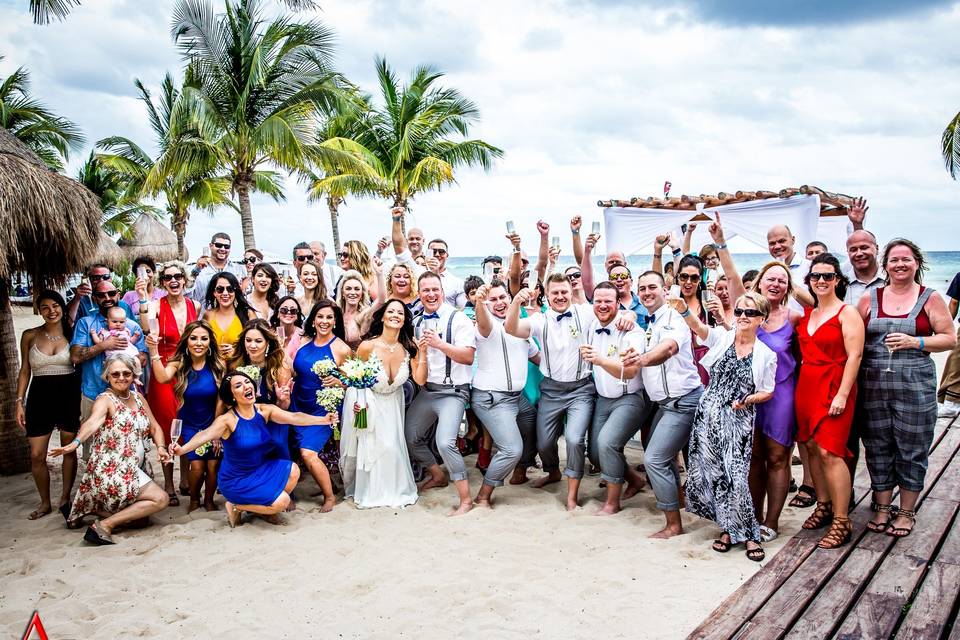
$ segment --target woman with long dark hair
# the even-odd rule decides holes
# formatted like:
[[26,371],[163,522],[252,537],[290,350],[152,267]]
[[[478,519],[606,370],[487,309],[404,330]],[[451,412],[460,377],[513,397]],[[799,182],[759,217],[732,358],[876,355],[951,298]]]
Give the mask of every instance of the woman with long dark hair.
[[[315,304],[306,322],[300,347],[293,361],[294,381],[292,406],[298,411],[315,416],[326,416],[328,411],[317,402],[317,392],[325,387],[342,386],[338,379],[331,375],[321,378],[312,370],[316,363],[327,360],[339,367],[352,353],[344,338],[344,322],[339,308],[330,300],[321,300]],[[335,499],[329,467],[336,464],[340,454],[332,437],[333,429],[325,426],[296,427],[294,432],[304,463],[324,493],[323,512],[329,512],[335,504]],[[318,455],[324,452],[329,456],[323,459]]]
[[[716,319],[708,312],[704,298],[705,289],[703,276],[705,269],[703,262],[698,256],[690,254],[683,257],[679,262],[676,280],[680,290],[680,295],[690,312],[706,325],[711,326],[716,326]],[[692,332],[692,344],[694,359],[702,382],[705,386],[709,381],[709,375],[706,369],[700,364],[700,360],[705,356],[709,348]]]
[[[204,319],[187,324],[173,355],[163,364],[157,350],[158,337],[151,333],[146,338],[153,375],[160,384],[172,383],[178,407],[177,416],[182,422],[181,438],[185,442],[211,425],[218,414],[218,388],[225,372],[224,362],[220,356],[212,327]],[[220,455],[220,443],[216,441],[204,452],[191,451],[186,456],[189,461],[189,487],[190,499],[188,513],[200,507],[200,488],[205,479],[204,509],[211,512],[218,509],[214,502],[217,485],[217,477]]]
[[304,294],[297,301],[303,314],[309,314],[314,304],[321,300],[330,298],[330,294],[327,290],[323,275],[323,265],[315,260],[309,260],[298,265],[298,277]]
[[[44,289],[37,298],[36,307],[45,324],[24,331],[20,341],[21,365],[17,381],[16,421],[28,438],[31,454],[31,471],[41,499],[40,505],[27,517],[33,521],[52,512],[50,494],[50,476],[46,461],[48,445],[53,429],[59,429],[61,446],[74,439],[79,428],[80,408],[80,377],[70,359],[70,344],[73,333],[66,311],[67,306],[59,292]],[[64,511],[69,509],[70,494],[76,474],[77,457],[75,453],[64,456],[62,468],[62,485],[59,506]]]
[[278,292],[280,288],[280,278],[272,265],[261,262],[254,267],[251,273],[252,290],[247,300],[259,318],[267,321],[271,319],[279,301]]
[[[346,497],[352,497],[359,508],[383,506],[400,507],[415,503],[418,495],[410,464],[404,431],[404,384],[410,377],[420,385],[426,382],[427,367],[425,352],[420,350],[414,338],[412,313],[401,299],[393,298],[373,313],[371,328],[360,345],[357,354],[359,358],[377,362],[381,368],[376,385],[369,391],[348,390],[345,398],[340,465],[344,481]],[[354,429],[354,416],[363,406],[367,409],[368,428]]]
[[223,359],[228,360],[233,356],[237,340],[245,324],[256,317],[255,311],[251,309],[242,292],[238,280],[232,273],[224,271],[216,274],[212,277],[207,288],[205,299],[207,310],[202,318],[209,322],[214,331]]
[[282,347],[288,358],[292,361],[300,344],[300,340],[303,334],[303,325],[304,317],[299,303],[294,296],[284,296],[278,301],[275,313],[269,324],[274,330]]

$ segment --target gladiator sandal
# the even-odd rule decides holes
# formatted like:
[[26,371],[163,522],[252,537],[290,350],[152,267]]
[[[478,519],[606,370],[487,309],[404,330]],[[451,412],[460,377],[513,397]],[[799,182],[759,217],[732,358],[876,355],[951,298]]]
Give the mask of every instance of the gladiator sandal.
[[892,526],[892,519],[891,521],[891,525],[886,532],[888,536],[899,538],[905,538],[911,534],[916,524],[916,511],[903,509],[902,508],[897,511],[896,517],[901,517],[909,519],[912,522],[910,528]]
[[868,530],[878,533],[885,533],[889,526],[890,521],[894,518],[897,512],[897,508],[889,504],[880,504],[874,501],[871,504],[871,510],[876,513],[883,513],[888,514],[888,518],[886,522],[877,522],[872,518],[865,524]]
[[835,549],[846,544],[851,540],[852,534],[852,525],[848,517],[842,517],[834,516],[832,523],[828,531],[819,541],[818,547],[822,549]]
[[831,522],[833,518],[832,505],[831,501],[822,502],[818,501],[815,510],[806,520],[802,525],[802,529],[812,530],[821,528]]

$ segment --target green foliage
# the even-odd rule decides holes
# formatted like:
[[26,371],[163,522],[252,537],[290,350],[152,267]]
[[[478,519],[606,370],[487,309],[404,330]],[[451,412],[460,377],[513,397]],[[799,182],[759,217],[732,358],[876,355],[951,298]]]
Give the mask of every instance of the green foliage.
[[960,112],[949,122],[942,135],[942,153],[947,171],[949,172],[952,178],[956,180],[960,171]]
[[136,219],[142,214],[158,216],[159,212],[156,208],[141,201],[139,192],[130,188],[129,182],[123,174],[103,164],[92,151],[87,160],[79,169],[76,179],[99,198],[103,214],[102,229],[110,236],[119,235],[129,239]]

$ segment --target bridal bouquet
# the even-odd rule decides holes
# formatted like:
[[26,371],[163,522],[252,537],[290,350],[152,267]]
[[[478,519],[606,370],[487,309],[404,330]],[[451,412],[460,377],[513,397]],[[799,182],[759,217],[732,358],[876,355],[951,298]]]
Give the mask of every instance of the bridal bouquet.
[[[322,388],[316,392],[316,403],[330,413],[339,412],[340,406],[343,400],[345,393],[343,388],[338,387]],[[340,440],[340,434],[337,424],[333,428],[334,434],[334,440]]]
[[354,429],[366,429],[368,425],[367,420],[367,411],[365,393],[366,389],[372,388],[376,383],[378,377],[382,370],[381,364],[378,358],[371,356],[369,360],[365,361],[359,358],[353,358],[346,360],[340,368],[338,376],[345,386],[354,388],[360,391],[357,402],[361,407],[354,420]]
[[326,357],[325,359],[319,360],[314,363],[311,369],[318,377],[323,378],[332,375],[337,375],[337,366],[334,360]]

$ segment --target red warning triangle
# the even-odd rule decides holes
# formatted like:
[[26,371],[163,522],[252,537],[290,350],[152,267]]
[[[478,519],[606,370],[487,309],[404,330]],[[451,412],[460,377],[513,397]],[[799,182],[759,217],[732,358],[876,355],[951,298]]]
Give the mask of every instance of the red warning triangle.
[[22,640],[34,640],[33,632],[36,631],[36,637],[40,640],[48,640],[48,637],[42,624],[41,620],[37,611],[35,610],[22,638]]

